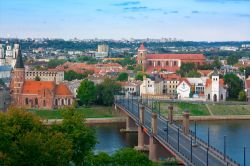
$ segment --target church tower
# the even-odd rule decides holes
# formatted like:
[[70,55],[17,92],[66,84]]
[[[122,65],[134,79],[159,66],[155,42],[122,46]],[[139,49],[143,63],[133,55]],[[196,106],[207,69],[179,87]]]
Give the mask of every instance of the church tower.
[[142,43],[138,49],[137,60],[137,64],[142,66],[142,71],[145,71],[147,67],[147,59],[146,58],[147,54],[147,50],[143,44]]
[[25,70],[23,61],[21,53],[21,52],[20,48],[18,51],[18,55],[16,61],[16,63],[13,70],[11,82],[11,88],[10,86],[11,92],[12,101],[14,104],[18,104],[20,101],[20,95],[22,92],[23,85],[25,80]]
[[5,65],[5,61],[4,48],[2,44],[0,44],[0,66],[4,66]]
[[212,101],[216,102],[219,101],[219,80],[220,82],[219,77],[219,75],[217,71],[216,69],[212,75],[212,80],[211,93],[212,97],[211,95]]

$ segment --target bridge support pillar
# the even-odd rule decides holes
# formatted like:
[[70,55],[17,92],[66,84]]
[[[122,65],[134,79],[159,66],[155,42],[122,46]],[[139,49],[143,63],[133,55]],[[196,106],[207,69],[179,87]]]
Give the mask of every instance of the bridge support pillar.
[[124,129],[119,130],[122,132],[137,132],[137,128],[135,123],[131,117],[129,116],[127,116],[126,119],[126,128]]
[[168,119],[170,124],[174,123],[173,122],[173,105],[172,104],[168,106],[169,111],[168,114]]
[[157,141],[154,137],[153,134],[151,137],[150,135],[149,146],[149,159],[152,161],[157,161]]
[[183,131],[185,135],[188,135],[189,133],[189,118],[190,114],[188,110],[185,110],[183,113]]
[[157,114],[158,113],[154,112],[152,114],[151,126],[152,130],[152,135],[156,135],[157,133]]

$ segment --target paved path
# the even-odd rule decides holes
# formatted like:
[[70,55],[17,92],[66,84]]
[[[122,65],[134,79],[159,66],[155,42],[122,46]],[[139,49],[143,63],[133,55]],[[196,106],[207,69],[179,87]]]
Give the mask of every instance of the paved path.
[[214,114],[213,113],[208,105],[209,104],[205,104],[211,116],[212,115],[213,117]]

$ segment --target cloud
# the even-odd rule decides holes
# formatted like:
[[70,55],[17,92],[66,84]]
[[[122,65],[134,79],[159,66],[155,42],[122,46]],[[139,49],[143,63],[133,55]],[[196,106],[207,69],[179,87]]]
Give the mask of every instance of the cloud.
[[134,5],[138,5],[142,2],[136,1],[128,1],[126,2],[113,4],[113,6],[127,6]]
[[192,14],[197,14],[201,12],[199,11],[196,10],[192,11]]
[[236,14],[236,16],[241,17],[250,17],[250,14]]
[[138,6],[136,7],[128,7],[122,8],[126,11],[133,12],[148,11],[160,11],[163,9],[159,8],[149,8],[145,6]]
[[223,3],[232,2],[236,3],[241,2],[250,2],[250,0],[195,0],[198,2],[205,2],[210,3],[208,2],[215,3]]

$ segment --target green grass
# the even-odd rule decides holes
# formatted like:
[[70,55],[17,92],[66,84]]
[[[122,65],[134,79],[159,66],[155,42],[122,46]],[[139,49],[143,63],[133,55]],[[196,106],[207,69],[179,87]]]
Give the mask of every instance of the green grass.
[[[80,115],[85,118],[108,118],[117,116],[119,114],[111,107],[106,107],[96,106],[92,106],[94,107],[84,108],[86,107],[77,108],[76,111],[80,112]],[[34,110],[28,110],[31,112],[39,116],[44,119],[61,119],[62,117],[62,111],[60,110],[38,110],[32,109]]]
[[213,104],[209,104],[209,108],[210,108],[214,115],[250,115],[250,105],[227,105]]
[[[174,108],[174,114],[177,115],[181,115],[184,113],[182,112],[186,110],[186,109],[190,111],[190,115],[193,116],[206,116],[210,115],[210,114],[206,106],[204,105],[206,104],[199,104],[183,103],[175,103],[173,104]],[[168,106],[171,104],[169,103],[161,103],[161,114],[166,115],[168,114]]]

